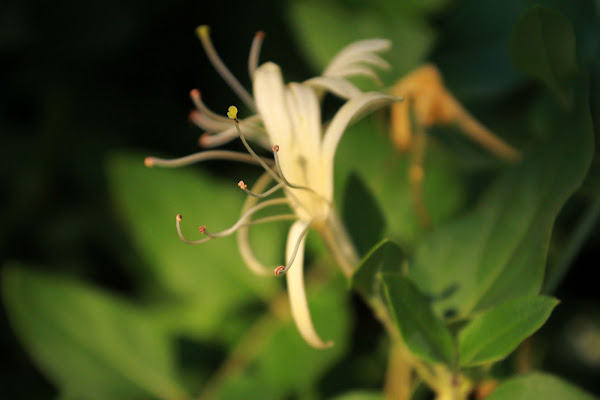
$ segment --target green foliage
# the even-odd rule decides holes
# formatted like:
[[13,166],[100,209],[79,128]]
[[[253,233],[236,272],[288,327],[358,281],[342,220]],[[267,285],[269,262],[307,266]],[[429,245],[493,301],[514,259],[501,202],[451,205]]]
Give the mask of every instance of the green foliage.
[[482,310],[518,296],[536,295],[542,284],[547,249],[553,224],[559,210],[573,192],[580,184],[589,167],[593,145],[587,94],[582,84],[578,89],[577,102],[572,112],[564,112],[547,141],[526,155],[519,164],[507,170],[503,175],[488,191],[474,210],[444,225],[439,226],[419,247],[410,274],[424,292],[435,295],[456,287],[455,291],[449,296],[436,302],[434,306],[439,316],[447,312],[457,313],[461,317],[468,317],[473,311]]
[[560,379],[548,374],[536,373],[532,373],[527,375],[513,378],[502,383],[488,398],[490,400],[592,400],[594,397],[578,388],[565,382]]
[[397,273],[401,271],[402,264],[406,261],[404,253],[400,247],[388,239],[384,239],[372,248],[363,259],[355,271],[351,279],[351,283],[352,287],[368,299],[378,294],[378,290],[379,283],[378,274],[383,273]]
[[528,0],[518,0],[499,2],[488,2],[476,0],[454,2],[452,12],[445,14],[442,20],[443,29],[440,33],[441,37],[431,56],[433,63],[439,66],[446,84],[459,99],[479,103],[483,100],[494,99],[512,92],[525,83],[525,78],[512,66],[506,47],[513,25]]
[[345,224],[359,254],[364,255],[382,236],[385,229],[385,220],[376,198],[360,176],[356,173],[351,173],[347,181],[343,198],[342,213]]
[[176,376],[176,368],[169,338],[148,313],[135,306],[113,296],[72,280],[46,274],[24,266],[14,265],[4,269],[2,276],[2,296],[12,325],[42,371],[60,387],[62,392],[73,398],[98,399],[126,399],[146,397],[165,399],[183,399],[187,397]]
[[383,400],[384,398],[381,393],[370,392],[354,391],[329,399],[332,400]]
[[517,67],[530,74],[550,87],[565,106],[570,106],[572,102],[572,92],[570,82],[577,71],[576,50],[576,41],[573,28],[569,20],[563,15],[550,9],[537,5],[528,9],[519,19],[511,35],[509,48],[512,61]]
[[335,279],[318,289],[309,293],[309,304],[314,322],[320,335],[327,340],[333,340],[335,345],[329,349],[321,350],[310,348],[298,334],[296,326],[290,319],[279,321],[273,317],[265,317],[256,324],[259,329],[265,329],[266,334],[247,338],[245,345],[244,354],[252,354],[252,359],[247,368],[231,374],[219,384],[217,391],[219,399],[247,399],[284,398],[294,393],[299,393],[306,388],[313,387],[325,371],[345,353],[347,349],[349,322],[349,315],[345,301],[347,291],[345,283],[342,279]]
[[[385,236],[395,240],[406,249],[413,248],[425,231],[416,214],[408,179],[409,157],[399,155],[397,150],[390,144],[385,127],[380,124],[373,118],[369,118],[348,129],[341,141],[336,156],[336,177],[344,177],[356,172],[375,198],[385,219]],[[440,223],[458,210],[464,201],[464,185],[455,163],[444,150],[432,143],[428,150],[425,166],[427,173],[423,189],[425,203],[434,223]],[[342,181],[337,179],[335,193],[343,193]],[[359,162],[360,168],[355,168]]]
[[551,312],[558,303],[555,299],[542,296],[534,296],[510,300],[496,307],[477,315],[462,328],[458,337],[459,355],[459,365],[464,368],[493,362],[501,360],[511,352],[526,338],[542,326],[548,318]]
[[435,36],[426,19],[427,13],[440,8],[446,1],[422,2],[380,2],[373,7],[373,3],[357,4],[353,7],[336,0],[322,1],[290,1],[288,12],[289,19],[307,59],[316,71],[321,72],[334,55],[345,46],[357,40],[369,38],[384,38],[392,40],[397,47],[385,56],[394,68],[390,74],[382,74],[384,83],[390,84],[411,69],[422,63],[427,52],[432,45]]
[[[182,229],[185,236],[199,239],[198,226],[205,225],[210,229],[217,230],[231,225],[238,219],[244,194],[233,184],[229,185],[190,170],[149,169],[144,166],[142,156],[130,154],[120,154],[109,159],[107,169],[110,187],[120,215],[136,246],[147,262],[146,273],[151,275],[156,283],[178,299],[178,303],[172,307],[167,304],[156,306],[156,315],[177,330],[187,330],[193,338],[198,335],[209,337],[220,334],[220,328],[230,313],[242,304],[258,298],[266,298],[274,293],[275,281],[259,278],[250,272],[236,251],[230,251],[236,245],[233,237],[210,241],[200,246],[191,246],[179,240],[175,227],[175,216],[179,213],[183,214]],[[272,245],[279,242],[275,230],[265,232],[256,245],[267,260],[275,260],[283,246]]]
[[443,322],[432,311],[429,300],[408,278],[395,274],[384,274],[382,277],[387,301],[403,339],[409,349],[418,356],[431,362],[452,365],[454,360],[454,343],[450,332]]
[[[387,86],[426,61],[437,64],[451,93],[483,122],[478,107],[492,109],[492,117],[524,153],[520,162],[492,171],[500,162],[465,162],[465,153],[452,151],[465,144],[446,130],[427,129],[423,190],[424,205],[433,220],[431,231],[419,222],[409,180],[410,156],[399,152],[390,142],[388,116],[384,111],[349,128],[339,146],[335,162],[335,193],[345,224],[362,259],[350,279],[350,288],[360,293],[386,327],[397,328],[409,354],[404,361],[424,375],[413,391],[413,398],[431,398],[426,385],[442,394],[451,378],[477,380],[492,371],[488,366],[506,357],[545,323],[559,301],[539,295],[545,275],[548,291],[555,287],[593,230],[599,203],[593,204],[574,235],[557,236],[554,240],[569,243],[555,270],[546,273],[547,257],[561,252],[550,240],[558,214],[586,176],[593,156],[593,118],[597,118],[600,65],[597,8],[593,1],[567,2],[548,0],[526,10],[530,0],[498,2],[431,0],[292,0],[285,6],[292,33],[314,70],[321,71],[338,50],[355,40],[377,37],[389,38],[395,46],[384,56],[394,67],[380,74]],[[309,236],[306,258],[315,266],[307,269],[308,296],[312,318],[318,334],[336,345],[326,350],[311,349],[301,338],[289,312],[289,304],[281,280],[256,277],[248,271],[235,248],[235,238],[224,238],[193,247],[178,240],[174,218],[181,212],[183,235],[199,239],[197,225],[207,225],[210,231],[230,226],[238,219],[244,194],[216,168],[212,175],[193,169],[147,169],[140,154],[123,152],[109,157],[105,170],[114,212],[143,263],[129,266],[137,300],[127,300],[83,282],[11,262],[2,272],[2,297],[10,324],[37,366],[65,400],[174,399],[202,398],[231,399],[314,399],[342,393],[331,400],[381,400],[386,394],[359,390],[347,392],[348,387],[374,388],[384,380],[356,384],[354,374],[377,375],[387,359],[387,343],[378,329],[364,329],[375,320],[359,311],[355,325],[350,318],[347,282],[321,264],[331,260],[321,256],[326,247]],[[553,376],[535,373],[504,381],[488,399],[592,399],[589,395]],[[252,244],[260,259],[273,266],[282,263],[286,223],[253,227]],[[181,341],[202,348],[193,356],[175,348]],[[282,35],[280,53],[290,50],[286,35]],[[50,116],[51,133],[58,131],[56,117]],[[516,67],[544,85],[533,85]],[[121,244],[117,256],[134,252]],[[382,90],[359,80],[360,88]],[[335,100],[325,97],[325,110]],[[73,268],[56,262],[55,268]]]

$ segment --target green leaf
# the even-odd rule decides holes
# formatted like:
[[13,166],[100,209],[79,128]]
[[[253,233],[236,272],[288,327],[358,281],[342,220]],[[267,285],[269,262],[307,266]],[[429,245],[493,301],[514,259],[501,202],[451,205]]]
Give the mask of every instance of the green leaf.
[[[335,176],[342,177],[356,172],[374,195],[383,213],[387,229],[386,236],[396,241],[408,250],[417,242],[425,230],[419,221],[415,209],[408,177],[410,162],[409,157],[403,156],[392,146],[388,138],[387,127],[377,124],[376,118],[367,118],[348,129],[338,147],[335,164]],[[464,199],[464,188],[455,164],[441,148],[432,142],[429,147],[425,163],[426,178],[423,184],[423,194],[426,205],[434,224],[438,224],[454,213],[461,206]],[[341,193],[344,189],[341,182],[337,180],[335,189],[335,193]]]
[[488,308],[515,297],[530,296],[539,293],[543,279],[547,250],[554,220],[562,206],[580,184],[590,165],[593,147],[593,140],[586,86],[582,79],[576,106],[573,112],[560,116],[546,143],[526,154],[520,164],[508,169],[490,189],[475,208],[463,216],[437,228],[418,248],[410,274],[422,291],[431,295],[443,293],[454,287],[455,291],[433,305],[439,316],[450,312],[467,319],[471,312]]
[[512,61],[519,68],[535,77],[551,88],[565,106],[570,106],[572,102],[572,92],[569,84],[571,79],[577,71],[575,35],[570,21],[562,14],[539,5],[535,5],[527,10],[518,20],[511,35],[509,48]]
[[[325,350],[311,348],[301,337],[294,322],[288,318],[267,314],[248,332],[248,336],[242,339],[233,356],[237,360],[242,360],[246,367],[242,369],[232,368],[215,390],[219,395],[214,397],[224,400],[279,398],[297,398],[291,394],[301,392],[314,385],[321,379],[324,372],[341,358],[348,346],[350,318],[347,301],[347,288],[345,279],[339,274],[335,278],[317,288],[309,283],[308,301],[316,331],[325,340],[333,340],[335,345]],[[287,307],[285,299],[274,299],[278,303]],[[316,264],[315,268],[323,267]]]
[[548,374],[540,373],[532,373],[530,374],[510,379],[502,383],[487,399],[490,400],[594,400],[593,396],[570,384],[558,378]]
[[12,326],[38,366],[61,390],[67,398],[96,399],[127,399],[148,397],[166,399],[183,399],[187,397],[177,381],[169,338],[140,310],[121,300],[77,282],[58,277],[53,277],[26,267],[13,265],[5,268],[2,274],[2,296]]
[[388,239],[384,239],[373,247],[363,259],[353,274],[351,283],[352,287],[368,298],[374,295],[376,291],[378,282],[377,274],[386,272],[391,273],[395,272],[397,273],[401,271],[401,267],[405,260],[404,253],[400,247]]
[[[269,296],[276,287],[276,281],[253,275],[245,265],[236,248],[235,237],[220,238],[198,246],[190,246],[179,239],[175,227],[175,215],[183,214],[182,231],[188,238],[199,238],[198,226],[205,225],[214,231],[233,225],[239,217],[242,202],[246,195],[233,184],[219,183],[198,172],[187,169],[176,169],[146,168],[143,163],[143,156],[132,154],[116,154],[109,159],[107,165],[109,185],[121,219],[131,235],[134,243],[147,263],[144,267],[145,273],[182,304],[171,307],[163,305],[157,308],[157,316],[176,329],[189,332],[192,337],[217,335],[230,313],[242,304]],[[259,229],[251,231],[256,251],[262,259],[275,265],[282,261],[285,237],[275,225],[270,225],[263,230]]]
[[365,255],[381,238],[385,228],[385,220],[376,198],[360,176],[355,173],[351,173],[347,181],[343,198],[342,213],[345,225],[360,255]]
[[484,2],[471,0],[454,3],[451,11],[445,14],[443,24],[440,25],[439,36],[443,38],[431,56],[433,63],[439,67],[446,85],[455,97],[474,106],[486,100],[514,92],[525,79],[512,65],[506,50],[506,46],[512,26],[522,11],[524,0],[496,2]]
[[388,305],[393,315],[400,332],[408,348],[417,355],[428,361],[440,363],[452,364],[454,359],[454,346],[452,336],[443,322],[435,316],[430,306],[428,298],[407,278],[396,274],[383,274],[382,277]]
[[463,367],[469,367],[494,362],[504,358],[517,347],[520,343],[543,325],[558,302],[556,299],[543,296],[535,296],[510,300],[496,307],[486,311],[476,316],[460,331],[458,339],[459,345],[459,364]]

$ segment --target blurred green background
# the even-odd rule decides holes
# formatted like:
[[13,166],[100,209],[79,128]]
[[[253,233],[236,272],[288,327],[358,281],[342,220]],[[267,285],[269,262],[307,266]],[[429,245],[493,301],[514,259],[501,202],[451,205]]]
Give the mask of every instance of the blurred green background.
[[[176,0],[169,2],[95,0],[86,2],[23,0],[0,4],[0,148],[4,151],[0,173],[2,225],[0,243],[2,267],[14,261],[58,274],[73,276],[131,300],[152,297],[144,283],[147,263],[130,234],[133,229],[109,186],[106,164],[127,149],[140,156],[151,154],[182,156],[195,151],[200,130],[188,122],[190,88],[199,88],[209,107],[219,112],[237,100],[209,64],[193,31],[197,25],[210,24],[215,46],[234,74],[249,85],[246,69],[248,49],[254,33],[260,29],[267,34],[260,60],[280,63],[287,80],[301,80],[317,74],[334,52],[353,40],[377,36],[393,40],[393,50],[384,56],[395,68],[382,76],[387,85],[428,60],[439,67],[450,90],[481,120],[524,149],[543,134],[550,101],[538,97],[546,88],[512,66],[508,52],[508,40],[519,15],[535,2],[522,0],[494,1],[409,0],[396,2],[381,0],[213,2]],[[553,242],[560,249],[582,218],[592,226],[589,235],[581,240],[582,249],[555,294],[563,303],[530,345],[535,366],[559,374],[599,396],[600,356],[578,351],[581,332],[588,332],[600,349],[600,316],[597,280],[591,279],[599,260],[600,239],[597,219],[600,188],[600,169],[597,144],[591,172],[580,190],[559,216]],[[354,381],[369,389],[381,388],[384,377],[386,352],[382,331],[358,299],[353,298],[348,349],[316,376],[315,399],[340,393]],[[55,386],[37,368],[11,328],[4,307],[0,319],[1,355],[0,393],[7,399],[54,399],[59,395]],[[579,69],[589,72],[593,125],[598,132],[600,101],[600,1],[544,1],[544,5],[566,14],[575,29]],[[218,367],[228,352],[224,345],[181,338],[179,359],[204,375]],[[454,148],[466,157],[454,164],[462,177],[468,177],[463,201],[478,190],[490,174],[489,160],[457,143]],[[219,162],[197,168],[210,178],[226,177],[233,181],[238,170]],[[444,132],[434,138],[444,145]],[[250,316],[260,306],[250,304]],[[144,220],[139,225],[151,230]]]

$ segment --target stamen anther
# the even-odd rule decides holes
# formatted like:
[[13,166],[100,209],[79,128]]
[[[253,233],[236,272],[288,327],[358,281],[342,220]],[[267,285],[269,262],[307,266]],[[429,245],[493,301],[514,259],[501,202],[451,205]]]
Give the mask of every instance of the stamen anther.
[[182,216],[181,214],[177,214],[176,217],[176,221],[181,222],[182,220]]
[[206,227],[207,226],[203,225],[199,227],[198,230],[200,233],[205,234],[206,232]]
[[286,273],[291,267],[296,257],[299,248],[301,244],[308,232],[309,226],[310,228],[310,223],[307,223],[306,226],[300,234],[293,249],[292,253],[286,265],[277,267],[274,271],[276,275],[282,275]]
[[285,266],[278,266],[278,267],[274,269],[274,273],[276,276],[280,276],[279,275],[283,273],[281,272],[285,270]]
[[153,167],[154,165],[154,159],[151,157],[146,157],[144,160],[144,165],[149,168]]
[[200,38],[206,38],[209,36],[210,32],[210,27],[207,25],[202,25],[197,28],[197,33]]
[[200,147],[207,147],[208,141],[209,143],[210,137],[211,136],[209,133],[205,133],[201,135],[198,140],[198,143]]
[[237,119],[237,115],[238,111],[237,107],[232,105],[228,109],[227,116],[231,119],[237,122],[239,122]]
[[247,185],[243,182],[245,181],[241,180],[238,182],[238,186],[243,190],[247,190]]
[[248,68],[250,79],[253,80],[255,72],[258,67],[260,50],[265,36],[265,32],[259,31],[255,34],[254,39],[253,39],[249,56],[248,64]]
[[279,145],[274,145],[272,149],[273,152],[278,152],[279,150]]
[[256,110],[253,98],[249,93],[234,76],[225,65],[217,53],[212,43],[210,36],[210,31],[207,25],[197,27],[196,32],[212,65],[225,81],[250,109]]

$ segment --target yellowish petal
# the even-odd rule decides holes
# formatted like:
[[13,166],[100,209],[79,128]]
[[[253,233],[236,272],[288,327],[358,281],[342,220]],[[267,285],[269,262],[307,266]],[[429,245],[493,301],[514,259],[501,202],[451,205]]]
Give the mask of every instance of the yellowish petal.
[[298,241],[301,240],[295,260],[286,274],[288,290],[293,318],[300,333],[304,340],[313,347],[321,349],[329,347],[333,345],[332,341],[325,342],[321,339],[315,330],[309,311],[304,285],[303,266],[304,250],[305,238],[299,239],[303,235],[308,223],[303,221],[297,221],[291,227],[288,235],[286,251],[286,257],[290,258]]

